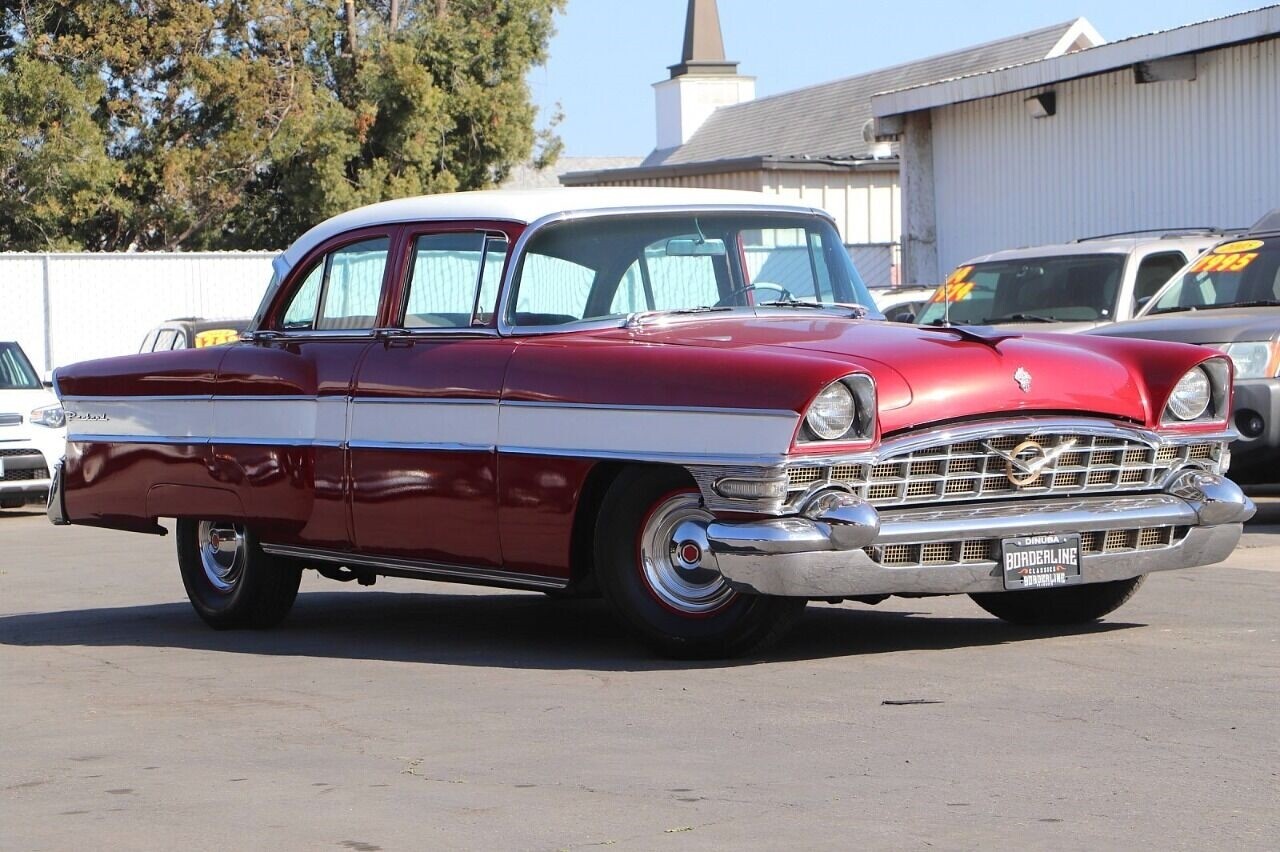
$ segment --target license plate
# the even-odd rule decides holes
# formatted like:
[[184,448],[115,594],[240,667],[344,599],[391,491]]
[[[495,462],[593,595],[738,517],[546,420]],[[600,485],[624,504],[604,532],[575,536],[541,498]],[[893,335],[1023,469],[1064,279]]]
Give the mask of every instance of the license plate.
[[1080,535],[1076,533],[1034,536],[1003,540],[1002,545],[1004,586],[1008,590],[1047,588],[1078,584],[1083,582],[1080,565]]

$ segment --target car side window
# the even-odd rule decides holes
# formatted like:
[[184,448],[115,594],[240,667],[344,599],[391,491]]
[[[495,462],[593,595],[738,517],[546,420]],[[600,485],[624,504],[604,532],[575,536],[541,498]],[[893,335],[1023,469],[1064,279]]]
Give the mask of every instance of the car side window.
[[154,347],[152,351],[166,351],[172,349],[177,335],[176,330],[170,328],[161,330],[158,335]]
[[316,326],[320,330],[361,330],[372,329],[376,320],[390,240],[384,237],[360,242],[340,248],[327,256],[325,280],[321,295],[321,306]]
[[291,298],[285,311],[281,327],[285,330],[361,330],[372,329],[376,319],[390,242],[388,238],[382,237],[348,245],[331,252],[315,262]]
[[505,237],[489,236],[477,232],[425,235],[415,238],[404,321],[405,328],[463,328],[486,325],[491,321],[507,245]]
[[1173,275],[1186,264],[1186,257],[1180,252],[1164,252],[1149,255],[1141,261],[1136,274],[1134,288],[1134,309],[1139,308],[1146,304]]
[[283,328],[287,330],[313,329],[328,258],[323,258],[314,265],[293,297],[284,315]]

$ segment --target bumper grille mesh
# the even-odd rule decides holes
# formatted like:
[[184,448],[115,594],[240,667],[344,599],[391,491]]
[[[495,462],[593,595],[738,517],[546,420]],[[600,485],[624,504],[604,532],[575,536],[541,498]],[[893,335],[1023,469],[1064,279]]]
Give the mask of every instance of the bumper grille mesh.
[[0,474],[0,482],[6,482],[29,481],[41,480],[50,478],[50,473],[46,467],[42,466],[38,468],[26,469],[6,469],[3,474]]
[[[864,552],[877,563],[886,567],[913,567],[936,565],[995,563],[1001,559],[1001,539],[969,539],[950,542],[934,542],[919,544],[897,544],[865,547]],[[1105,531],[1089,531],[1081,533],[1081,554],[1086,556],[1171,547],[1185,537],[1188,528],[1165,526]]]
[[[1023,435],[1002,435],[983,441],[972,440],[923,448],[871,462],[790,466],[787,471],[790,500],[817,484],[838,483],[851,489],[854,494],[878,506],[891,506],[1029,496],[1070,495],[1144,490],[1159,487],[1171,470],[1189,462],[1214,464],[1221,458],[1222,442],[1153,447],[1139,441],[1117,437],[1062,433]],[[1038,469],[1034,465],[1047,456],[1052,460]],[[1006,459],[1011,455],[1030,470]]]

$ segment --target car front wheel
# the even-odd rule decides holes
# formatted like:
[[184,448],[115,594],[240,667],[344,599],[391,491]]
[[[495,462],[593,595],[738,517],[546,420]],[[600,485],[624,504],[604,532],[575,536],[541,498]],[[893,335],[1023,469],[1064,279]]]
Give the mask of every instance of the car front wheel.
[[250,532],[242,525],[224,521],[179,520],[177,526],[177,548],[180,571],[190,602],[200,618],[215,629],[262,628],[275,626],[287,615],[295,599],[300,583],[301,567],[289,561],[271,556],[262,551]]
[[705,524],[713,517],[702,505],[699,493],[683,472],[657,468],[634,468],[621,473],[604,498],[595,539],[596,578],[601,590],[625,623],[659,654],[677,658],[715,658],[736,656],[771,645],[799,618],[806,600],[738,593],[707,562]]
[[1008,592],[980,593],[971,595],[972,600],[989,613],[1008,622],[1023,625],[1068,625],[1085,623],[1099,619],[1117,609],[1131,598],[1145,579],[1144,575],[1129,579],[1053,589]]

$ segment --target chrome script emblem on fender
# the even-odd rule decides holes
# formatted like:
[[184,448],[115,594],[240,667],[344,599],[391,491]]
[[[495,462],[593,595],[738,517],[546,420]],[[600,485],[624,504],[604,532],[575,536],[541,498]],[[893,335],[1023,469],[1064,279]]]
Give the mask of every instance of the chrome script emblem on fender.
[[1020,366],[1015,371],[1013,377],[1020,389],[1026,394],[1030,391],[1032,383],[1032,375],[1025,368]]
[[1050,449],[1046,449],[1036,442],[1028,439],[1017,446],[1010,452],[1006,453],[984,442],[982,446],[990,452],[1006,460],[1006,475],[1010,482],[1017,487],[1022,487],[1037,481],[1041,475],[1056,470],[1056,460],[1077,443],[1077,439],[1069,438]]

